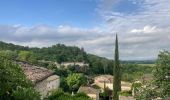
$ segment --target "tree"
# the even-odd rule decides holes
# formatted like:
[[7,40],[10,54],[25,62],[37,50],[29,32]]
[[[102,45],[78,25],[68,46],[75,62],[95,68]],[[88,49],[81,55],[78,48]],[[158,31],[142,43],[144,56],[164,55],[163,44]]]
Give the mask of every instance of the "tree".
[[69,95],[71,94],[65,93],[61,90],[63,89],[60,89],[53,91],[51,95],[46,98],[45,100],[93,100],[85,94],[83,93],[78,93],[73,96]]
[[24,99],[25,100],[25,98],[29,97],[30,99],[31,100],[36,100],[34,99],[38,100],[37,96],[38,97],[39,97],[38,93],[34,90],[32,85],[30,81],[26,79],[26,77],[22,70],[20,66],[15,63],[12,62],[12,61],[5,59],[1,57],[0,58],[0,87],[1,85],[0,90],[0,100],[18,100],[19,97],[20,99],[20,100]]
[[[45,63],[39,62],[37,61],[44,60],[57,62],[60,64],[63,62],[82,62],[90,64],[89,69],[86,74],[102,74],[104,73],[103,66],[106,65],[106,71],[105,69],[106,74],[111,74],[113,73],[112,68],[113,64],[113,61],[103,57],[99,57],[99,56],[86,53],[83,48],[79,48],[74,46],[66,46],[62,44],[57,44],[50,47],[37,48],[35,47],[31,48],[22,46],[16,45],[9,43],[5,43],[0,41],[0,50],[6,50],[17,51],[15,52],[19,54],[19,56],[17,60],[29,62],[29,63],[42,65],[45,67],[47,67]],[[106,60],[106,63],[102,63],[105,62]]]
[[13,95],[16,100],[40,100],[40,96],[38,92],[37,92],[31,87],[26,88],[24,87],[18,87],[17,90],[13,91]]
[[114,75],[112,76],[114,76],[113,91],[113,100],[119,100],[119,96],[118,92],[121,91],[121,81],[120,68],[119,57],[118,42],[118,38],[116,33],[115,47],[115,57],[114,70],[113,71]]
[[150,74],[152,73],[153,67],[148,66],[150,65],[146,65],[132,64],[127,63],[125,64],[120,65],[122,66],[121,73],[122,71],[122,76],[121,80],[126,81],[133,82],[137,80],[135,79],[140,79],[142,75],[143,76],[145,74],[151,75]]
[[72,73],[74,74],[70,74],[67,78],[66,81],[67,79],[67,83],[69,87],[72,91],[73,92],[78,89],[81,85],[86,83],[86,79],[84,75],[82,74],[76,73]]
[[29,58],[31,54],[29,51],[20,51],[18,55],[18,59],[22,61],[28,61]]
[[37,63],[37,58],[33,52],[29,51],[20,51],[18,55],[18,59],[21,61],[24,61],[32,63]]
[[3,57],[7,59],[13,60],[17,58],[17,52],[15,51],[7,50],[4,50],[0,51],[0,56]]
[[140,92],[141,90],[141,92],[137,94],[141,94],[137,97],[139,100],[152,100],[158,98],[163,98],[160,100],[169,100],[170,94],[170,70],[169,72],[170,68],[170,52],[166,51],[162,51],[164,52],[160,52],[160,54],[158,56],[157,63],[156,61],[156,66],[154,66],[153,71],[153,79],[150,84],[146,85],[144,86],[146,87],[141,87]]
[[170,80],[169,82],[170,78],[170,52],[166,51],[162,52],[160,52],[160,54],[158,56],[157,62],[153,72],[154,79],[154,83],[157,87],[157,89],[159,96],[163,98],[170,97]]

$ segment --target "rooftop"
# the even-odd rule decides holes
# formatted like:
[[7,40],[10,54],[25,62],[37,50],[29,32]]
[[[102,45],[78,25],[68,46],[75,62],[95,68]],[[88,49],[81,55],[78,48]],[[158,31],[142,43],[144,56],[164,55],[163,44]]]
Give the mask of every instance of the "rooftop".
[[113,83],[113,76],[111,75],[102,75],[95,77],[95,81],[102,83],[105,83],[103,82],[108,83]]
[[[95,78],[95,84],[100,84],[104,84],[105,81],[106,84],[110,84],[109,86],[107,85],[110,89],[113,89],[113,86],[111,84],[113,84],[113,76],[111,75],[101,75],[96,77]],[[130,90],[131,89],[131,85],[133,85],[129,82],[121,81],[121,89],[124,90]],[[103,86],[104,85],[102,85],[102,86]]]
[[45,79],[53,74],[53,71],[49,70],[45,68],[34,65],[29,64],[24,62],[18,62],[19,65],[21,65],[21,67],[25,74],[27,78],[33,82],[35,82],[36,83]]

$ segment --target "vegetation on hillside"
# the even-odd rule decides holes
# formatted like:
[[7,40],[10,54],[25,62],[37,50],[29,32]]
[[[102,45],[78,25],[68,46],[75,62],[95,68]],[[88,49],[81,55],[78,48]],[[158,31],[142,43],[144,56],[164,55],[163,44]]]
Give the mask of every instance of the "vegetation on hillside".
[[80,86],[87,83],[86,77],[82,74],[74,73],[72,74],[70,74],[66,79],[66,81],[68,85],[70,90],[72,90],[72,92],[73,92],[79,89]]
[[[45,99],[52,100],[64,100],[70,98],[70,100],[90,100],[90,98],[83,94],[76,94],[72,97],[70,93],[73,91],[76,92],[80,86],[84,84],[88,84],[89,80],[85,79],[101,74],[112,74],[116,75],[117,69],[113,74],[113,65],[120,64],[116,62],[119,60],[117,55],[115,62],[112,60],[86,53],[83,48],[79,48],[74,46],[67,46],[60,44],[55,45],[51,47],[41,48],[32,48],[20,46],[8,43],[0,42],[0,86],[3,88],[0,88],[0,99],[11,100],[16,100],[25,98],[29,100],[39,100],[40,98],[39,94],[33,89],[33,86],[29,80],[27,80],[24,74],[21,69],[18,65],[13,62],[16,61],[22,61],[40,65],[52,69],[55,73],[55,74],[60,76],[60,86],[62,89],[62,91],[54,92],[48,97]],[[120,65],[122,77],[121,77],[123,81],[136,82],[134,81],[140,80],[143,75],[148,74],[153,74],[154,77],[150,84],[145,84],[141,83],[141,87],[136,88],[142,91],[136,95],[137,99],[141,100],[145,100],[153,99],[158,97],[165,98],[170,96],[170,90],[169,81],[170,73],[169,75],[170,59],[170,53],[167,51],[160,53],[157,60],[155,65],[149,61],[143,64],[139,61],[135,62],[129,62],[123,61]],[[75,71],[74,66],[68,67],[68,69],[62,68],[58,68],[53,64],[45,64],[38,61],[42,61],[59,62],[57,63],[66,62],[82,62],[89,63],[89,68],[87,72],[79,72]],[[117,50],[115,54],[118,54]],[[151,66],[147,64],[153,64]]]
[[27,100],[39,100],[40,98],[39,94],[33,89],[33,87],[32,83],[28,80],[27,80],[25,75],[22,70],[20,66],[16,64],[9,60],[2,57],[0,57],[0,77],[1,75],[0,80],[0,100],[24,100],[22,99]]
[[142,76],[146,74],[151,74],[153,69],[154,68],[147,65],[143,66],[145,65],[131,64],[127,64],[129,63],[125,64],[122,64],[121,66],[122,70],[121,74],[122,72],[122,80],[125,81],[133,82],[138,80],[141,79]]
[[153,74],[152,72],[154,78],[153,79],[150,84],[145,85],[145,87],[141,87],[139,91],[141,93],[137,93],[139,94],[137,98],[139,100],[152,100],[157,98],[161,98],[166,100],[170,97],[170,80],[169,82],[170,78],[170,52],[166,51],[162,52],[160,52],[159,56],[158,54],[158,58],[156,62],[156,66],[154,66]]
[[38,63],[39,60],[52,61],[60,63],[63,62],[80,62],[89,63],[90,67],[88,68],[90,68],[87,74],[101,74],[108,73],[112,74],[113,61],[105,58],[90,54],[87,54],[84,50],[83,48],[79,48],[74,46],[66,46],[62,44],[57,44],[50,47],[38,48],[32,48],[16,45],[10,43],[10,44],[2,42],[0,42],[0,54],[2,51],[2,55],[5,52],[10,51],[11,53],[15,53],[15,57],[10,57],[13,59],[22,61],[26,61],[30,63],[43,65],[43,66],[47,67],[48,65],[47,63],[47,65],[40,63]]
[[58,89],[58,90],[53,91],[51,95],[44,100],[93,100],[85,94],[83,93],[78,93],[72,96],[71,94],[63,92],[62,89]]

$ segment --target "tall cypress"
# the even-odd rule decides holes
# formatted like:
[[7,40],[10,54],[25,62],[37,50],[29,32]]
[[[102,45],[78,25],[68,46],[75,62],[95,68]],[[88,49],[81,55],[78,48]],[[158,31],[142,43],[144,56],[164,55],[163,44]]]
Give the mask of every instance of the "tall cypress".
[[119,56],[118,41],[118,37],[116,33],[115,47],[115,60],[114,64],[113,73],[114,74],[113,77],[114,75],[113,80],[114,80],[113,87],[113,100],[119,100],[119,96],[118,92],[121,91],[121,83],[120,68]]

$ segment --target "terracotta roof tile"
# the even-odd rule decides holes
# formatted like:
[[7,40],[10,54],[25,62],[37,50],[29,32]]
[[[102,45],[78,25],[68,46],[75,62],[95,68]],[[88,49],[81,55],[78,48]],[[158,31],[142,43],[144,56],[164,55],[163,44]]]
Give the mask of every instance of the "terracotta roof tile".
[[25,74],[27,78],[33,82],[36,82],[34,83],[41,81],[46,78],[52,75],[53,73],[53,71],[47,69],[42,67],[37,67],[39,66],[29,64],[24,62],[18,62],[19,65],[21,65],[21,67]]

